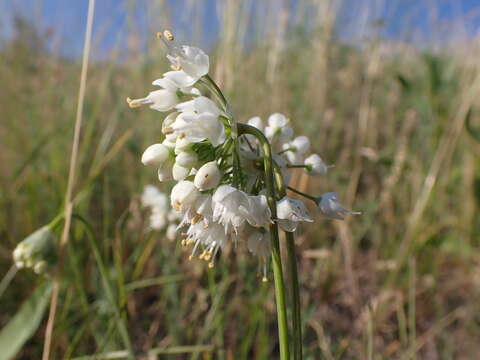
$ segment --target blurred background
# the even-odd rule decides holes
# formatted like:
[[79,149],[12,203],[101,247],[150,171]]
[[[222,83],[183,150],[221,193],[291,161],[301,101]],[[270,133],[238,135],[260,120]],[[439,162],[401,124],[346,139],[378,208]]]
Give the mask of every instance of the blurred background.
[[[225,251],[212,271],[199,261],[188,261],[188,251],[148,227],[148,213],[138,201],[145,184],[158,184],[155,172],[140,165],[142,150],[159,139],[163,114],[147,109],[128,109],[125,97],[140,97],[152,90],[151,82],[168,69],[165,52],[155,33],[168,27],[180,42],[202,47],[210,54],[211,74],[225,92],[239,122],[258,114],[265,120],[271,112],[282,112],[290,118],[297,134],[310,136],[314,150],[335,167],[325,177],[308,179],[299,170],[295,186],[315,195],[330,191],[338,192],[345,205],[363,213],[344,222],[317,218],[314,224],[301,227],[297,240],[304,328],[305,359],[477,359],[480,352],[480,256],[477,252],[480,242],[480,120],[478,114],[480,103],[480,0],[283,0],[184,0],[98,0],[94,11],[93,34],[85,96],[74,211],[84,220],[72,224],[52,336],[52,358],[123,359],[129,343],[140,359],[274,359],[278,357],[273,282],[263,284],[257,274],[257,262],[242,243],[236,251]],[[1,0],[0,13],[0,341],[0,359],[41,359],[51,294],[51,279],[26,270],[15,271],[11,252],[21,240],[56,217],[63,207],[77,103],[88,1],[34,0]]]

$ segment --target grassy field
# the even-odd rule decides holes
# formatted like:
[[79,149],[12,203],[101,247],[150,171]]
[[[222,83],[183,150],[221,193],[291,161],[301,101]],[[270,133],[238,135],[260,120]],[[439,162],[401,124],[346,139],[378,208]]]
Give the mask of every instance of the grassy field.
[[[212,76],[226,91],[238,121],[279,111],[290,117],[297,134],[309,135],[315,151],[335,167],[327,176],[310,180],[299,172],[295,179],[296,187],[313,194],[337,190],[346,205],[363,213],[344,222],[327,220],[317,216],[314,224],[301,226],[297,241],[304,328],[305,359],[478,359],[480,326],[479,310],[480,260],[478,253],[480,230],[480,123],[478,115],[480,82],[479,39],[460,40],[437,49],[417,47],[376,37],[375,27],[360,47],[334,37],[336,9],[332,1],[300,1],[295,11],[259,9],[256,16],[249,18],[249,2],[219,1],[220,37],[211,52]],[[150,83],[168,68],[161,44],[152,36],[145,51],[133,34],[120,40],[120,49],[128,45],[128,51],[113,50],[104,60],[90,60],[86,85],[77,177],[74,189],[75,208],[69,244],[62,256],[61,284],[52,339],[52,360],[106,354],[113,358],[125,358],[123,351],[131,345],[139,359],[272,359],[278,358],[273,282],[262,283],[257,275],[257,260],[248,254],[245,244],[223,253],[214,270],[189,257],[181,245],[147,229],[148,214],[138,200],[145,184],[158,184],[155,173],[140,164],[141,152],[161,136],[162,114],[146,109],[129,109],[124,98],[142,96],[151,90]],[[14,271],[11,252],[19,241],[55,218],[63,209],[78,95],[81,59],[68,59],[47,48],[48,35],[19,18],[13,36],[0,49],[0,254],[0,328],[15,319],[17,323],[0,333],[0,343],[6,350],[26,334],[32,334],[14,359],[40,359],[43,351],[51,290],[51,280],[27,270]],[[193,28],[203,29],[201,17],[195,17],[197,6],[192,4]],[[159,4],[159,20],[169,21]],[[30,299],[35,309],[20,306]]]

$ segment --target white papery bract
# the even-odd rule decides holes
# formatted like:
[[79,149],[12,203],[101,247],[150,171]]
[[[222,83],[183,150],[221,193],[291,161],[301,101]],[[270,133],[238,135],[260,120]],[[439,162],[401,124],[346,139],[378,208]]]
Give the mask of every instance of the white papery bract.
[[285,231],[292,232],[296,230],[298,223],[304,221],[309,222],[313,222],[313,219],[308,215],[308,211],[304,203],[300,200],[294,199],[288,197],[284,197],[279,201],[277,203],[277,221],[280,227]]
[[334,192],[323,193],[317,200],[317,203],[323,216],[327,218],[332,219],[344,220],[344,215],[358,215],[362,212],[353,211],[346,209],[340,202],[338,198],[338,194]]

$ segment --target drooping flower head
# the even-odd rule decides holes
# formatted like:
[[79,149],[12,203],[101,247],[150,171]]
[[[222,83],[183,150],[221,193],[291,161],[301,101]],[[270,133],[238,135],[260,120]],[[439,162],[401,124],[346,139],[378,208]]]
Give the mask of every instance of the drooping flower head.
[[[147,104],[154,110],[167,113],[158,136],[164,136],[144,151],[141,161],[146,165],[156,167],[159,181],[175,181],[170,193],[170,207],[156,189],[146,188],[141,202],[151,209],[150,228],[165,231],[169,238],[174,238],[174,227],[182,236],[181,245],[193,245],[191,257],[196,256],[205,261],[212,267],[216,256],[227,246],[243,242],[250,252],[259,258],[262,267],[263,279],[266,279],[266,265],[271,251],[269,227],[278,225],[283,231],[294,232],[300,223],[313,221],[303,200],[282,196],[298,168],[303,168],[308,174],[317,175],[325,174],[330,166],[325,164],[318,154],[310,154],[312,144],[307,136],[295,136],[290,121],[285,115],[275,112],[268,116],[266,124],[257,116],[250,118],[247,123],[252,127],[246,136],[237,136],[238,127],[222,92],[209,75],[209,58],[201,49],[191,46],[178,44],[169,30],[163,32],[159,37],[166,46],[172,69],[153,82],[159,89],[149,92],[146,97],[127,101],[132,108]],[[336,198],[325,193],[318,202],[321,212],[328,217],[337,219],[348,213],[355,213],[343,208]],[[271,160],[275,174],[267,173],[268,162],[264,162],[265,149],[272,149]],[[272,174],[279,181],[271,187],[266,184]],[[272,219],[272,211],[276,211],[276,217]],[[311,200],[316,198],[303,194]],[[211,99],[206,94],[214,94]]]

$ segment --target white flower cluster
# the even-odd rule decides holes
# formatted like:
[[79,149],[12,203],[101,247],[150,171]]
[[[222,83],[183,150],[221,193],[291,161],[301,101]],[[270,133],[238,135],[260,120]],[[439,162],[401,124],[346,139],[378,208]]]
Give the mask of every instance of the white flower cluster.
[[[266,195],[266,182],[260,144],[253,135],[236,138],[237,128],[222,93],[208,75],[209,67],[209,58],[202,50],[194,47],[176,44],[171,33],[166,30],[161,37],[168,49],[173,71],[167,72],[152,84],[161,88],[149,93],[146,97],[127,101],[132,108],[148,103],[153,110],[169,112],[162,124],[163,141],[149,146],[142,155],[142,164],[157,167],[159,181],[176,180],[170,195],[170,206],[182,216],[178,229],[184,229],[182,244],[193,245],[191,257],[198,255],[212,267],[217,252],[230,242],[245,241],[249,250],[260,258],[264,268],[270,253],[269,226],[275,221],[285,231],[294,231],[301,221],[313,222],[303,202],[286,196],[277,201],[277,216],[273,219]],[[280,170],[287,184],[291,168],[303,167],[310,175],[324,175],[329,168],[317,154],[308,154],[311,142],[304,135],[292,139],[293,131],[284,115],[276,113],[269,117],[266,127],[257,116],[247,122],[263,132],[275,152],[274,159],[275,166]],[[148,186],[141,201],[152,208],[151,226],[161,228],[166,226],[169,212],[164,195]],[[336,197],[329,196],[327,201],[322,199],[320,210],[330,218],[340,218],[342,213],[352,213],[341,206]],[[219,104],[206,97],[199,88],[215,95]]]
[[18,269],[26,268],[30,268],[37,274],[42,274],[46,272],[50,264],[52,264],[55,256],[55,237],[49,226],[44,226],[31,234],[17,245],[12,254],[15,265]]
[[141,197],[142,206],[150,209],[149,228],[150,228],[156,231],[165,231],[166,237],[170,240],[175,240],[176,236],[177,227],[181,219],[180,213],[172,209],[169,202],[168,196],[160,191],[156,186],[150,185],[146,185]]

